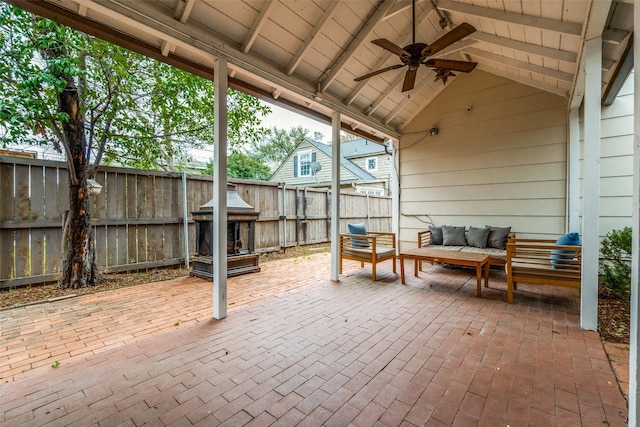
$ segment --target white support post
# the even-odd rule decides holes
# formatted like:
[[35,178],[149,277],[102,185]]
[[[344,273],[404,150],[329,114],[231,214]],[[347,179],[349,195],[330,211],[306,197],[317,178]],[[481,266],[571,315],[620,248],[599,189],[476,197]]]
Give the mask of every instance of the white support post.
[[581,328],[588,330],[597,330],[598,276],[599,242],[600,172],[601,102],[601,91],[602,40],[600,36],[585,42],[585,85],[584,108],[584,158],[583,199],[583,242],[581,301]]
[[[633,209],[632,222],[632,253],[631,262],[632,266],[630,312],[630,348],[629,371],[629,402],[628,423],[629,427],[636,427],[640,418],[640,407],[637,402],[640,395],[640,374],[638,352],[639,335],[638,326],[638,317],[640,306],[640,224],[640,32],[634,32],[634,60],[635,64],[634,83],[634,159],[633,200],[632,205]],[[634,27],[640,28],[640,4],[634,3]]]
[[331,280],[335,281],[339,281],[339,245],[340,223],[340,129],[341,119],[339,111],[332,114],[332,178],[331,207]]
[[569,110],[568,161],[568,168],[567,175],[568,179],[567,186],[568,195],[567,200],[567,205],[568,221],[567,226],[568,232],[576,232],[581,233],[580,226],[580,211],[579,207],[580,199],[579,164],[580,149],[579,130],[579,108],[574,108]]
[[214,120],[215,133],[214,144],[214,170],[213,174],[214,186],[213,233],[214,239],[213,250],[213,315],[215,319],[222,319],[227,317],[227,201],[226,197],[227,191],[227,91],[228,84],[227,59],[223,56],[219,56],[214,68],[214,93],[215,97]]
[[399,217],[400,219],[399,211],[400,192],[399,177],[399,156],[394,148],[392,139],[388,143],[389,150],[392,152],[391,161],[392,171],[390,181],[390,186],[392,201],[392,232],[396,233],[396,239],[399,240]]

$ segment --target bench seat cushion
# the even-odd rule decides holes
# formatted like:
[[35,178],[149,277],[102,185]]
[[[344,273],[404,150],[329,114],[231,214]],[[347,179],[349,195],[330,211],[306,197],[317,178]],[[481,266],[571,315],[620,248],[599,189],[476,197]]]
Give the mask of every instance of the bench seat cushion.
[[492,260],[500,260],[506,263],[506,250],[499,249],[493,248],[480,248],[468,246],[453,246],[431,245],[427,245],[423,248],[428,248],[449,251],[458,251],[470,253],[474,253],[485,254],[489,255]]
[[486,254],[490,256],[494,260],[502,260],[506,262],[506,250],[499,249],[493,248],[482,248],[466,246],[461,249],[462,252],[475,253]]
[[422,247],[426,248],[435,249],[447,251],[460,251],[465,247],[463,246],[452,246],[434,245],[430,244]]

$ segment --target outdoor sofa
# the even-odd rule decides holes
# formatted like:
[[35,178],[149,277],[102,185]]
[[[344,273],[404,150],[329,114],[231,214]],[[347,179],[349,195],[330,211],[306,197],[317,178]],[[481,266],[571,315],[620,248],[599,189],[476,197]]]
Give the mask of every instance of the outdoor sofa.
[[506,265],[506,245],[509,238],[515,237],[515,233],[511,232],[511,227],[501,227],[487,226],[483,228],[444,225],[440,227],[432,226],[427,230],[418,232],[418,247],[426,247],[443,250],[485,254],[489,255],[490,259],[490,265]]

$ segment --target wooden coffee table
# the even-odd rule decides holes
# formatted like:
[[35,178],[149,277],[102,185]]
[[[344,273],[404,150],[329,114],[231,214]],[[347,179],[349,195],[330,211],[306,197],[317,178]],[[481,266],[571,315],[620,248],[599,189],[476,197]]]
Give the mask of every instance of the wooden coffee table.
[[415,277],[418,277],[419,268],[418,267],[420,261],[426,261],[462,266],[476,267],[477,288],[477,297],[480,298],[482,293],[481,288],[482,274],[484,269],[485,286],[488,286],[490,259],[489,255],[428,248],[414,248],[400,253],[401,278],[402,284],[405,284],[404,259],[409,259],[414,260],[414,267]]

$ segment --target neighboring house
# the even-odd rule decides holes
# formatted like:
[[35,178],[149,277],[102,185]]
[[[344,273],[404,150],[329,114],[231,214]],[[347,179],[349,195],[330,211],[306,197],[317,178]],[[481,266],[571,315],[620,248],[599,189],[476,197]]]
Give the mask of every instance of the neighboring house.
[[[340,174],[342,192],[353,192],[374,195],[390,195],[390,182],[392,163],[390,152],[383,145],[364,139],[358,139],[341,143]],[[304,186],[320,188],[330,188],[332,172],[332,146],[307,139],[303,139],[276,170],[268,181],[285,183],[290,186]]]

